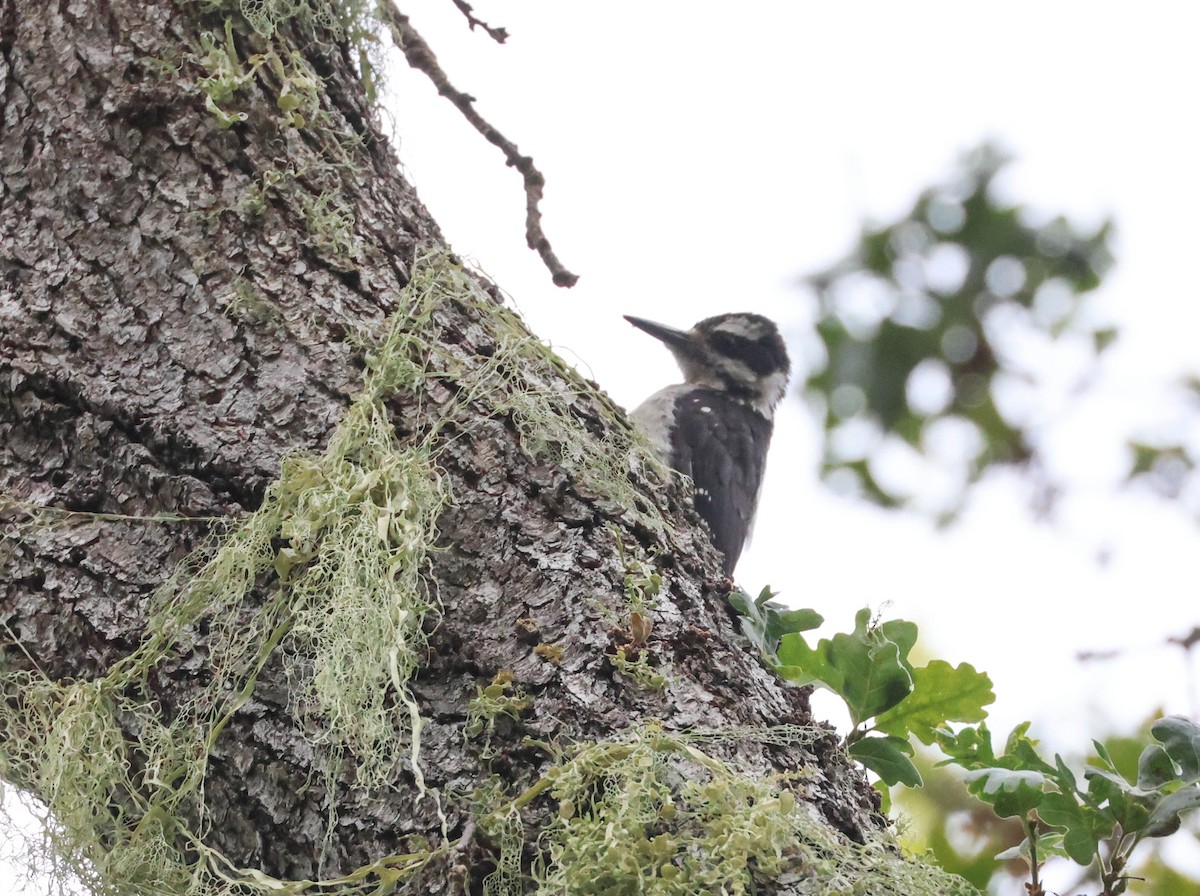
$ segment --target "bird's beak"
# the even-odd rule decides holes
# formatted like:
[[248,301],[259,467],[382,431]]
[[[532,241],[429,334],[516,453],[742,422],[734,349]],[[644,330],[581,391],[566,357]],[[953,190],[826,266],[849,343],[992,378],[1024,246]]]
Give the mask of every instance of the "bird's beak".
[[673,350],[680,350],[687,352],[693,341],[691,335],[686,331],[680,330],[641,318],[625,315],[625,319],[634,326],[651,335],[662,342]]

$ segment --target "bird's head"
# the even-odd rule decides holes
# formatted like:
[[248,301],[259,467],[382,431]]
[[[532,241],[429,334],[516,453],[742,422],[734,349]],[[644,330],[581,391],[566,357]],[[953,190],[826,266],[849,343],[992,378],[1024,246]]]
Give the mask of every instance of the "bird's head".
[[626,316],[627,321],[663,342],[674,355],[682,370],[687,383],[717,389],[752,406],[770,420],[774,408],[785,394],[790,367],[785,345],[775,324],[767,318],[754,313],[728,313],[704,319],[685,332],[637,317]]

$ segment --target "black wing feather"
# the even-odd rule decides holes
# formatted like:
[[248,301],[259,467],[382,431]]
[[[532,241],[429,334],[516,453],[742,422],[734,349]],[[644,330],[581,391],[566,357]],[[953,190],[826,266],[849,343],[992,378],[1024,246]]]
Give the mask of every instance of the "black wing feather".
[[749,533],[763,474],[773,424],[746,405],[715,390],[693,388],[680,397],[672,437],[672,449],[680,471],[690,476],[695,484],[695,507],[711,531],[714,545],[723,553],[725,573],[732,574]]

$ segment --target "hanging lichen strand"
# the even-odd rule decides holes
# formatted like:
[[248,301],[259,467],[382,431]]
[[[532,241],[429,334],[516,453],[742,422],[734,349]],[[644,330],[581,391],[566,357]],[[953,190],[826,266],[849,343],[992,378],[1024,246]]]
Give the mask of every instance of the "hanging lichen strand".
[[[274,884],[259,872],[236,871],[202,840],[202,791],[209,754],[227,721],[252,695],[258,675],[272,654],[281,652],[293,686],[292,706],[297,724],[326,755],[325,768],[338,768],[343,755],[352,754],[357,784],[365,788],[391,786],[397,779],[397,757],[406,757],[421,793],[420,718],[407,686],[426,642],[422,624],[433,604],[423,576],[437,518],[449,497],[431,457],[432,431],[416,445],[398,445],[384,405],[387,398],[417,386],[426,374],[429,345],[422,333],[434,308],[454,289],[461,293],[471,281],[446,263],[432,263],[413,278],[382,342],[368,356],[364,386],[335,430],[323,456],[288,456],[260,508],[240,521],[215,547],[183,564],[153,598],[147,641],[100,680],[59,684],[30,672],[0,672],[0,726],[10,735],[0,747],[0,773],[41,795],[54,817],[46,831],[52,868],[72,872],[94,893],[162,892],[209,893],[232,887],[268,891]],[[177,651],[189,649],[201,628],[206,629],[207,685],[164,726],[144,685],[151,671]],[[388,858],[388,868],[419,866],[433,854]],[[372,871],[362,868],[340,882],[355,890]]]

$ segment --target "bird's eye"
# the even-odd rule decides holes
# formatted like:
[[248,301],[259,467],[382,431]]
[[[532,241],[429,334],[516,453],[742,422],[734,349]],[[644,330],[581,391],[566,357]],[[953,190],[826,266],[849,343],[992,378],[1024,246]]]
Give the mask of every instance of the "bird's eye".
[[717,331],[712,336],[710,341],[714,348],[727,355],[738,355],[738,350],[745,341],[728,333]]
[[761,355],[762,350],[760,344],[744,337],[726,333],[718,332],[713,334],[711,341],[713,348],[724,356],[744,362],[753,368],[757,357]]

